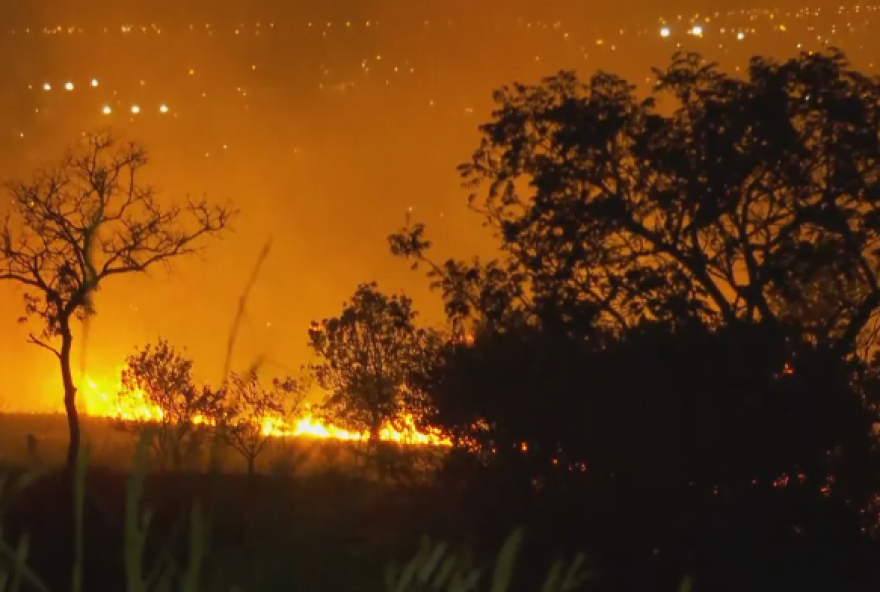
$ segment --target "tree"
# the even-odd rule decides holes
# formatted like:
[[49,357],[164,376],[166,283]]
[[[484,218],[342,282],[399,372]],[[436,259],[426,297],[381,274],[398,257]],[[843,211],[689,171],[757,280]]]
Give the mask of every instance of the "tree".
[[[660,487],[682,487],[687,485],[743,487],[756,480],[765,484],[785,473],[804,472],[818,488],[833,473],[840,488],[857,473],[866,474],[866,464],[850,471],[853,458],[862,460],[873,444],[871,431],[878,414],[860,403],[864,392],[851,383],[859,368],[824,350],[767,326],[743,323],[711,329],[697,324],[681,327],[646,322],[612,338],[577,340],[524,324],[478,334],[472,345],[449,346],[428,374],[413,379],[413,387],[425,394],[433,413],[425,419],[461,445],[477,450],[496,463],[522,467],[530,477],[558,478],[561,471],[579,474],[582,463],[596,479],[610,477]],[[859,487],[862,496],[870,489]]]
[[244,376],[233,373],[228,380],[224,427],[224,434],[229,444],[246,459],[249,476],[255,473],[255,463],[271,436],[273,426],[283,426],[288,419],[298,413],[306,395],[291,377],[284,380],[274,379],[269,389],[263,387],[257,374],[253,372]]
[[[880,243],[880,178],[874,165],[880,157],[880,81],[852,70],[840,52],[803,54],[782,64],[754,57],[744,79],[729,76],[695,54],[676,54],[667,70],[656,70],[655,94],[670,99],[675,110],[666,116],[656,108],[656,97],[638,98],[634,86],[615,76],[600,72],[583,83],[571,72],[562,72],[536,85],[515,84],[497,91],[493,120],[481,127],[482,141],[471,160],[460,168],[474,207],[499,237],[502,257],[487,264],[452,261],[433,266],[433,275],[445,291],[448,311],[459,318],[474,313],[485,322],[513,313],[583,332],[595,323],[620,332],[645,320],[696,318],[711,324],[742,322],[796,323],[806,335],[846,356],[857,349],[859,335],[876,319],[880,297],[877,254]],[[424,227],[419,224],[392,237],[392,249],[398,254],[426,261]]]
[[390,237],[391,252],[426,266],[459,336],[474,335],[445,345],[426,372],[413,374],[409,385],[426,400],[426,424],[440,428],[473,459],[521,477],[524,492],[555,484],[561,491],[576,481],[622,491],[666,490],[669,505],[693,493],[762,491],[784,475],[801,475],[814,496],[824,498],[828,478],[842,498],[863,500],[872,486],[857,476],[876,475],[876,447],[870,431],[878,410],[866,405],[862,362],[854,357],[879,315],[880,205],[880,81],[852,71],[841,55],[833,52],[798,57],[781,64],[755,57],[744,80],[727,75],[695,55],[676,55],[668,69],[657,72],[656,93],[672,101],[673,111],[660,111],[652,98],[637,98],[634,86],[603,72],[584,83],[565,71],[534,86],[515,84],[496,92],[497,107],[471,160],[460,168],[472,205],[498,238],[498,257],[489,261],[433,261],[424,225],[408,227]]
[[370,448],[375,448],[379,441],[382,427],[388,424],[402,429],[401,419],[411,405],[407,381],[411,373],[425,363],[425,353],[437,339],[436,332],[415,326],[416,313],[413,309],[411,299],[402,295],[387,296],[379,291],[375,283],[359,285],[349,304],[344,304],[341,316],[313,323],[309,331],[310,345],[321,360],[311,368],[318,385],[329,393],[322,405],[329,419],[348,430],[369,434]]
[[140,180],[142,169],[149,163],[146,151],[135,143],[123,143],[108,135],[94,134],[88,136],[55,166],[41,170],[29,181],[16,181],[8,184],[11,206],[0,231],[0,280],[14,281],[25,288],[24,300],[26,317],[37,317],[44,327],[40,335],[30,334],[29,342],[51,351],[59,360],[70,436],[67,457],[68,466],[73,466],[80,446],[80,427],[76,404],[76,388],[71,369],[71,353],[74,320],[82,321],[94,312],[92,296],[105,281],[116,276],[144,272],[158,264],[167,264],[179,257],[195,253],[202,238],[225,230],[233,212],[229,207],[212,205],[205,201],[188,200],[184,206],[162,204],[153,189]]
[[201,431],[214,424],[223,417],[224,401],[226,394],[223,390],[213,390],[208,385],[197,385],[192,375],[192,361],[173,348],[167,341],[160,339],[155,346],[149,344],[128,357],[126,366],[121,375],[122,389],[118,395],[124,408],[133,408],[133,400],[140,403],[141,413],[136,418],[122,418],[121,425],[138,433],[151,432],[151,444],[161,467],[182,468],[186,459],[199,449]]

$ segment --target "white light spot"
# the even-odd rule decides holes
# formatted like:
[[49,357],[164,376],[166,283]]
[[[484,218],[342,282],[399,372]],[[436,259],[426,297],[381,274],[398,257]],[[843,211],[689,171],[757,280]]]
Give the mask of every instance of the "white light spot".
[[133,105],[131,108],[131,113],[136,114],[138,114],[140,111],[140,107],[137,105]]
[[44,83],[43,88],[46,91],[50,91],[51,89],[51,84],[47,83]]
[[105,105],[102,110],[103,114],[108,115],[112,113],[112,109],[109,105]]
[[660,35],[661,37],[666,38],[670,36],[671,32],[669,28],[667,27],[663,27],[660,31]]
[[698,26],[694,26],[691,30],[692,35],[697,36],[701,36],[703,35],[703,31],[702,27],[697,25]]
[[100,84],[99,83],[97,79],[92,79],[91,81],[91,85],[92,87],[96,87]]
[[167,113],[169,109],[168,109],[167,105],[163,104],[161,106],[160,104],[159,111],[162,113]]

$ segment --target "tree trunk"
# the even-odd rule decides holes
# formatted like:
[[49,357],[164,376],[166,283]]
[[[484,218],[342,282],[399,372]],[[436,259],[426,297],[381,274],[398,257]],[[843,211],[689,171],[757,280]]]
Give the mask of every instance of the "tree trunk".
[[253,456],[249,456],[247,457],[248,469],[248,475],[252,477],[255,473],[255,457]]
[[372,463],[377,472],[377,477],[380,483],[384,483],[386,479],[386,471],[385,460],[381,446],[381,429],[382,423],[380,415],[376,414],[373,418],[369,432],[368,451],[368,460],[372,460]]
[[62,342],[59,356],[64,390],[64,404],[68,422],[69,434],[69,440],[66,461],[66,466],[70,469],[75,468],[80,448],[81,431],[76,402],[77,389],[73,381],[71,367],[72,335],[67,321],[61,321],[61,334]]
[[374,459],[378,457],[380,442],[381,442],[380,433],[380,427],[375,423],[370,429],[368,436],[367,447],[367,453],[369,457]]

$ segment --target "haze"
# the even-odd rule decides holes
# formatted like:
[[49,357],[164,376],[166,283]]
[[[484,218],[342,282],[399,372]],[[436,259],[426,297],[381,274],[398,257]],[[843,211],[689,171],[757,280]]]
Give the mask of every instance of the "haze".
[[[143,142],[154,156],[149,178],[168,199],[205,193],[217,201],[232,200],[242,212],[230,237],[209,245],[204,258],[177,262],[174,271],[107,283],[97,297],[97,310],[87,340],[78,332],[76,367],[92,375],[112,375],[134,347],[162,336],[192,352],[202,378],[218,381],[224,359],[227,334],[241,293],[263,245],[271,239],[273,248],[250,298],[235,357],[237,368],[263,357],[274,373],[292,372],[310,359],[305,344],[309,321],[336,313],[359,282],[376,280],[384,290],[407,290],[430,322],[440,322],[438,299],[429,292],[424,276],[389,255],[385,236],[403,224],[407,215],[426,224],[442,256],[491,254],[491,242],[477,215],[469,211],[455,169],[477,145],[476,125],[488,119],[492,89],[512,81],[533,82],[560,69],[576,69],[584,78],[599,68],[624,76],[648,92],[651,66],[664,66],[678,45],[742,71],[753,54],[783,57],[829,45],[843,49],[858,68],[876,73],[880,55],[865,44],[880,23],[880,8],[814,1],[808,11],[791,2],[765,6],[737,3],[628,1],[611,3],[538,0],[381,1],[329,0],[313,7],[304,2],[18,2],[0,8],[0,176],[4,179],[29,177],[41,162],[56,160],[84,131],[108,126],[126,138]],[[62,396],[53,357],[24,343],[30,326],[16,323],[23,309],[15,286],[0,285],[0,361],[0,396],[8,409],[58,409]]]

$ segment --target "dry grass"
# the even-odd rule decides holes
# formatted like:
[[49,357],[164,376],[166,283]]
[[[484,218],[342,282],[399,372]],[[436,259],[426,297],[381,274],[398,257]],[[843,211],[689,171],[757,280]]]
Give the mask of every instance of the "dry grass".
[[[153,532],[162,519],[149,505],[157,499],[148,492],[148,440],[143,437],[135,447],[133,469],[128,473],[116,540],[120,575],[115,590],[123,587],[128,592],[185,592],[247,590],[230,576],[225,581],[220,564],[205,561],[216,549],[216,533],[199,500],[188,502],[176,524],[176,535],[157,547]],[[413,559],[398,567],[387,561],[384,580],[376,578],[357,586],[357,590],[395,592],[510,592],[517,575],[517,557],[523,538],[523,530],[516,530],[506,541],[493,564],[477,564],[468,552],[424,539]],[[70,488],[71,492],[72,549],[67,590],[81,592],[96,580],[86,580],[87,561],[93,553],[100,553],[107,562],[108,548],[98,549],[91,544],[98,541],[88,536],[94,520],[89,517],[93,512],[88,490],[95,482],[94,475],[87,467],[89,454],[86,446],[73,475],[26,473],[13,480],[0,479],[0,495],[25,496],[34,504],[57,498],[59,491]],[[23,535],[14,546],[0,536],[0,592],[31,590],[38,592],[56,592],[29,563],[29,536]],[[588,587],[598,573],[588,567],[584,556],[579,555],[572,561],[557,561],[551,567],[540,592],[572,592]],[[285,555],[296,550],[276,543],[264,548],[264,553]],[[339,552],[335,565],[336,572],[348,571]],[[280,519],[279,508],[268,508],[275,523]],[[381,561],[372,564],[374,575],[382,574]],[[258,553],[250,558],[258,565],[266,558]],[[174,497],[176,492],[160,487],[163,494]],[[689,590],[689,580],[685,580],[681,590]],[[277,589],[277,582],[272,586],[259,589]],[[49,499],[41,496],[47,491],[51,492]],[[111,577],[108,573],[106,583],[110,587]],[[65,563],[59,556],[58,565]],[[44,507],[46,511],[58,508]]]

